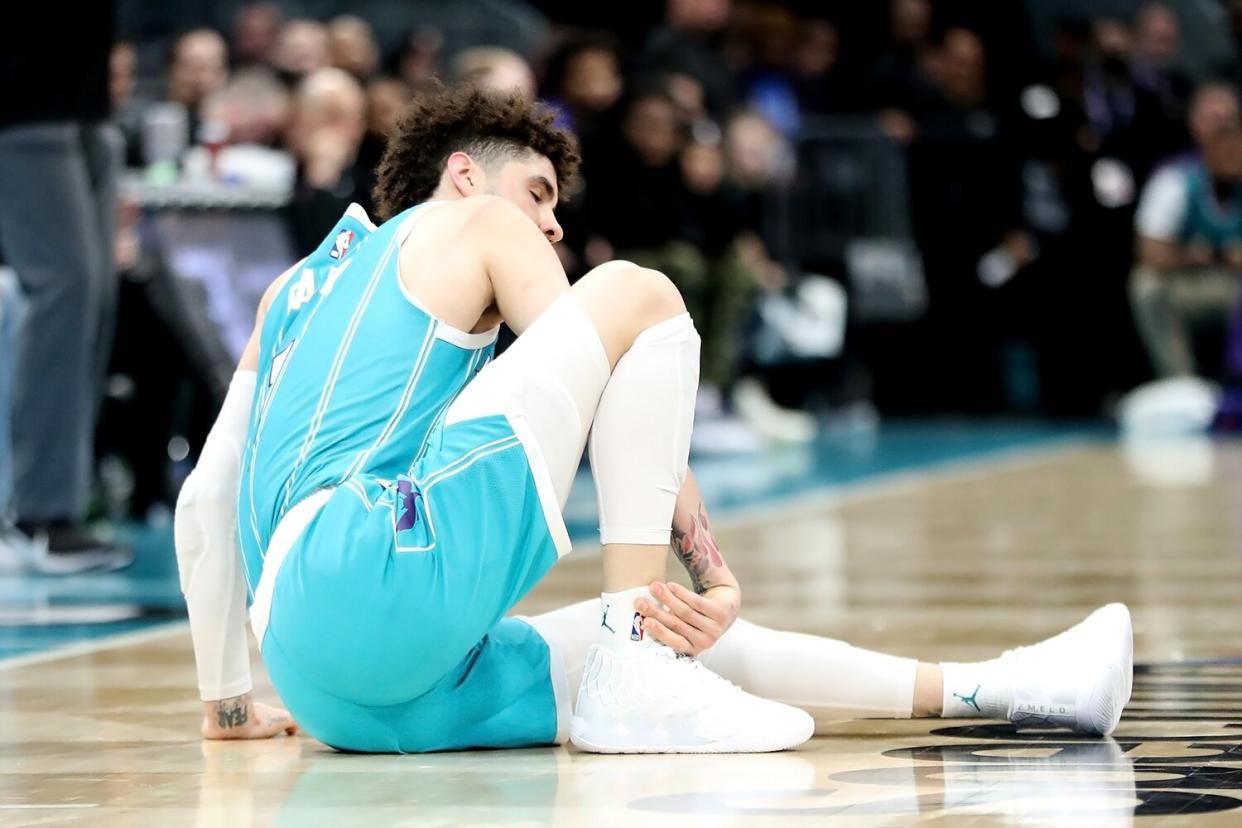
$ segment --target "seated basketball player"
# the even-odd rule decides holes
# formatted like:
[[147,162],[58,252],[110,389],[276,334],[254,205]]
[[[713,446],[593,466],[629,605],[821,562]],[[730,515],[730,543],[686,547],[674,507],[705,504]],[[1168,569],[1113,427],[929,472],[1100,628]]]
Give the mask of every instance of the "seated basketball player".
[[[301,727],[332,747],[373,752],[528,746],[570,740],[583,750],[605,752],[744,752],[789,749],[811,736],[816,715],[983,717],[1037,722],[1102,735],[1114,729],[1131,688],[1131,633],[1126,608],[1113,604],[1057,638],[978,664],[924,664],[736,621],[740,589],[718,549],[687,458],[698,373],[699,338],[677,292],[662,274],[619,261],[600,267],[571,287],[551,246],[562,236],[553,211],[578,162],[572,143],[537,105],[458,88],[428,92],[413,102],[381,165],[376,196],[388,220],[376,228],[357,207],[349,210],[319,248],[275,282],[264,297],[254,333],[199,463],[179,497],[175,528],[209,738],[258,738]],[[595,600],[530,620],[504,616],[570,547],[561,513],[583,450],[588,446],[599,493],[605,593]],[[254,599],[249,616],[268,672],[289,713],[252,701],[244,626],[247,589]],[[693,591],[665,582],[669,542],[692,577]],[[505,355],[491,360],[497,326],[503,321],[519,335]]]

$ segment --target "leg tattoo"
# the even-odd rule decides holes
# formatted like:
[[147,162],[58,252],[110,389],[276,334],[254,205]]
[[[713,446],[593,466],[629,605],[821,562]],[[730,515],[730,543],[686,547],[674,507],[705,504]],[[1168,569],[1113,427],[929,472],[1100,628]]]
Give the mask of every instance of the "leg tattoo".
[[248,693],[233,698],[222,700],[217,705],[217,723],[219,727],[224,729],[238,727],[247,723],[250,695]]

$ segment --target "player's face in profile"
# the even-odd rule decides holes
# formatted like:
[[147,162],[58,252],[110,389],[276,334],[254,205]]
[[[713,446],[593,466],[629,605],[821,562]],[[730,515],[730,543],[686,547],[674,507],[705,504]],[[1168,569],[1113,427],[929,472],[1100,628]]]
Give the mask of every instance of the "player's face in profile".
[[532,154],[528,157],[506,161],[495,173],[488,176],[489,189],[492,194],[500,196],[515,204],[526,213],[552,243],[560,242],[563,232],[553,212],[558,200],[555,169],[545,156]]

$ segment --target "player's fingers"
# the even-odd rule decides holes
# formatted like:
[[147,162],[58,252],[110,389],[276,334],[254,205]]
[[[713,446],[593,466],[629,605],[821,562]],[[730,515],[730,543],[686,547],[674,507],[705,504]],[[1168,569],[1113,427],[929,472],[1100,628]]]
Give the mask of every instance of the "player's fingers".
[[668,607],[668,611],[688,625],[693,628],[700,629],[706,625],[711,626],[711,617],[706,617],[694,607],[683,601],[679,594],[669,589],[672,584],[664,584],[657,582],[651,586],[654,595]]
[[688,631],[686,623],[677,617],[671,610],[667,610],[657,604],[645,601],[636,601],[635,605],[639,612],[646,618],[652,618],[659,621],[664,627],[684,637]]
[[643,623],[645,632],[678,652],[695,654],[693,645],[684,637],[670,630],[655,617],[647,617]]
[[718,625],[709,618],[698,613],[681,602],[665,588],[662,592],[663,600],[667,601],[667,609],[660,606],[651,607],[651,602],[642,602],[652,608],[643,614],[656,617],[667,628],[683,637],[698,649],[704,649],[711,646],[718,637]]
[[672,612],[661,609],[656,618],[663,626],[689,643],[690,649],[681,651],[696,654],[712,646],[719,636],[713,629],[715,625],[707,618],[687,609],[683,605],[679,605],[689,616],[689,620],[685,620]]
[[713,602],[675,582],[669,582],[667,586],[670,592],[689,607],[700,614],[705,615],[718,621],[722,620],[723,610]]

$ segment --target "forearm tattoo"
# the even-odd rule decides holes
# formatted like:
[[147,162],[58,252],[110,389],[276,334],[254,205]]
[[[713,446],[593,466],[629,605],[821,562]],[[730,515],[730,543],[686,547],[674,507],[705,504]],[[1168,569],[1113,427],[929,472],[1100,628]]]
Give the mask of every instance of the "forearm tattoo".
[[223,729],[238,727],[247,723],[250,698],[248,693],[236,697],[219,701],[217,705],[216,714],[218,726]]
[[684,513],[675,517],[672,529],[671,548],[689,574],[695,592],[702,594],[716,585],[721,570],[726,566],[717,544],[714,539],[704,506],[700,503],[697,515]]

